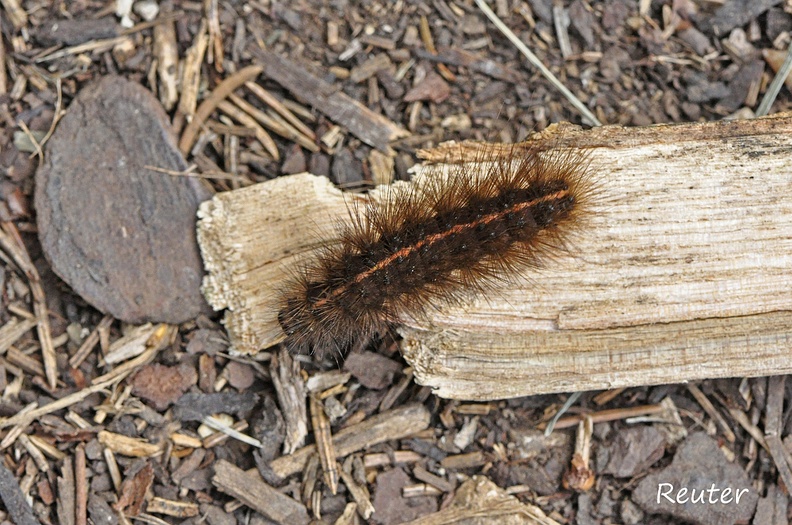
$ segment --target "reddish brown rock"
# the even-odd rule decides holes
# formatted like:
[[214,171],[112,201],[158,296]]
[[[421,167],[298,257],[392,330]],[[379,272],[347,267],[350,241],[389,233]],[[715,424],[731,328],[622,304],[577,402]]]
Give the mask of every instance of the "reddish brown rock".
[[196,211],[199,203],[212,195],[199,179],[154,171],[146,165],[176,172],[184,171],[187,166],[176,145],[167,116],[155,97],[140,85],[112,75],[88,86],[78,94],[47,144],[45,162],[36,175],[35,205],[38,215],[38,229],[44,252],[56,273],[87,301],[103,312],[130,323],[157,322],[181,323],[209,310],[200,292],[203,270],[195,236]]
[[170,367],[158,364],[152,364],[144,367],[137,372],[132,380],[133,394],[152,403],[157,410],[162,411],[175,402],[193,385],[197,383],[197,374],[194,368],[186,364]]

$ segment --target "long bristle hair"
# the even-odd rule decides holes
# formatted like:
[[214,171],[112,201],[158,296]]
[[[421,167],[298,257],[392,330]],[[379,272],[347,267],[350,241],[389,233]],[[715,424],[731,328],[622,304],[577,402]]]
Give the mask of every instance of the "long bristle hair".
[[544,151],[523,144],[511,146],[507,155],[480,157],[477,162],[452,165],[449,173],[433,170],[407,188],[390,188],[382,199],[351,208],[349,221],[341,227],[340,239],[322,248],[284,290],[278,319],[287,337],[287,347],[297,351],[309,349],[321,357],[328,352],[341,352],[353,342],[371,337],[407,317],[421,317],[431,306],[460,300],[472,293],[484,293],[497,281],[511,281],[527,269],[541,267],[555,255],[568,251],[568,240],[578,224],[593,190],[586,155],[572,150]]

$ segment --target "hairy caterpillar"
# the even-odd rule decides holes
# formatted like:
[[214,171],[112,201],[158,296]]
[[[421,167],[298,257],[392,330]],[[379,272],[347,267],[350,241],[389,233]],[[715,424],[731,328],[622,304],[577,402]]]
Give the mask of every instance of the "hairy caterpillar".
[[287,337],[287,345],[293,349],[310,348],[320,356],[329,351],[342,351],[353,342],[379,333],[408,316],[422,316],[432,305],[461,299],[472,291],[481,293],[496,281],[506,281],[530,268],[537,268],[565,247],[569,234],[574,228],[592,190],[586,155],[572,151],[539,151],[534,145],[512,145],[504,156],[480,158],[475,162],[453,165],[450,173],[431,173],[407,188],[392,188],[380,202],[369,201],[366,205],[350,210],[350,221],[341,227],[340,241],[325,247],[285,288],[278,319]]

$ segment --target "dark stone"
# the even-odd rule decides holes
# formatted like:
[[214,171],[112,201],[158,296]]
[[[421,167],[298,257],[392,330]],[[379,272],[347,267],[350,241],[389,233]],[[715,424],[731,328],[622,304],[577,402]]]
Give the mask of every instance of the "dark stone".
[[693,26],[677,31],[677,36],[686,43],[691,46],[696,53],[700,56],[703,56],[714,51],[710,38]]
[[768,10],[766,20],[766,34],[768,39],[772,42],[783,32],[788,32],[792,30],[792,15],[785,12],[780,8],[773,8]]
[[281,167],[281,172],[284,174],[293,174],[305,172],[307,168],[307,164],[305,155],[302,149],[299,145],[295,144],[287,150],[284,162]]
[[311,173],[318,176],[325,176],[329,177],[330,173],[330,158],[325,154],[320,152],[316,152],[311,154],[308,170]]
[[625,0],[609,0],[604,4],[601,22],[604,30],[609,34],[615,34],[623,33],[625,21],[630,14],[632,4],[628,5]]
[[35,207],[38,213],[38,229],[43,249],[55,272],[86,300],[101,311],[129,323],[159,322],[180,323],[210,311],[199,291],[203,270],[195,235],[196,211],[199,203],[212,195],[199,179],[171,175],[147,169],[149,165],[179,173],[188,167],[179,152],[166,115],[156,98],[143,87],[119,77],[109,76],[83,89],[74,100],[47,145],[45,163],[36,175]]
[[741,66],[738,72],[728,85],[729,94],[719,100],[717,106],[722,111],[730,113],[735,111],[744,105],[747,95],[754,85],[760,82],[764,71],[764,61],[760,60],[753,60]]
[[712,14],[705,11],[700,12],[698,16],[697,25],[703,32],[712,34],[716,36],[723,36],[728,34],[732,29],[745,25],[769,9],[775,6],[783,3],[783,0],[732,0],[724,3]]
[[631,59],[627,51],[616,46],[612,46],[604,51],[599,63],[600,67],[600,74],[605,82],[610,83],[614,83],[618,81],[624,69],[630,67],[631,63]]
[[117,525],[119,521],[117,516],[105,499],[100,496],[96,493],[92,492],[89,496],[87,510],[92,522],[97,525]]
[[592,49],[595,45],[594,27],[596,23],[593,14],[586,8],[586,4],[580,0],[573,1],[568,10],[571,25],[584,40],[586,49]]
[[433,72],[429,72],[425,78],[409,90],[403,97],[404,102],[425,101],[431,101],[438,104],[445,100],[449,97],[451,92],[450,87],[446,81],[439,75]]
[[425,497],[403,498],[402,489],[411,482],[410,478],[401,468],[395,468],[377,475],[376,491],[372,502],[377,512],[371,517],[374,523],[385,525],[404,523],[437,511],[438,507],[437,500],[431,497]]
[[363,179],[362,167],[361,163],[357,160],[348,148],[342,148],[334,155],[331,173],[331,180],[336,184],[342,187],[346,187],[360,183]]
[[552,0],[529,0],[529,3],[535,17],[547,24],[552,24],[554,20],[553,18],[552,5]]
[[44,46],[51,46],[59,44],[70,46],[78,45],[92,40],[113,38],[119,35],[119,26],[113,17],[108,17],[99,19],[76,19],[50,20],[43,24],[34,31],[34,39]]
[[368,351],[358,353],[353,353],[348,356],[344,364],[344,369],[352,374],[361,384],[367,388],[377,390],[383,389],[392,383],[394,375],[401,371],[402,367],[399,363],[379,354]]
[[238,393],[229,391],[212,394],[200,394],[188,393],[179,398],[174,407],[174,418],[181,421],[202,421],[204,417],[217,413],[228,413],[246,417],[255,406],[258,400],[258,396],[252,392]]
[[198,329],[190,335],[189,341],[185,350],[190,354],[195,355],[205,355],[214,356],[219,352],[227,350],[228,344],[224,335],[221,331],[210,329]]
[[592,500],[592,495],[589,493],[583,493],[578,495],[577,500],[577,511],[575,519],[575,525],[599,525],[599,521],[593,517]]
[[599,449],[597,455],[598,472],[621,478],[629,478],[643,473],[653,464],[663,456],[665,449],[665,439],[662,433],[653,426],[639,426],[626,429],[618,433],[615,440],[607,446]]
[[[703,433],[696,433],[687,438],[677,451],[671,465],[659,472],[652,473],[643,479],[633,492],[632,498],[645,512],[669,514],[680,520],[685,520],[704,525],[727,525],[739,522],[747,523],[753,515],[758,496],[745,472],[739,465],[728,462],[715,441]],[[737,491],[741,491],[740,502],[736,502]],[[720,498],[726,496],[730,501],[723,502]],[[671,494],[667,493],[670,484]]]
[[267,464],[278,456],[281,447],[285,438],[285,426],[283,418],[275,400],[270,396],[265,396],[260,409],[253,420],[251,432],[252,436],[259,440],[262,444],[261,448],[255,451],[254,454],[257,464]]
[[684,76],[684,78],[687,82],[687,87],[686,94],[689,101],[693,103],[704,103],[727,96],[730,92],[725,83],[718,81],[710,82],[703,73],[692,73]]

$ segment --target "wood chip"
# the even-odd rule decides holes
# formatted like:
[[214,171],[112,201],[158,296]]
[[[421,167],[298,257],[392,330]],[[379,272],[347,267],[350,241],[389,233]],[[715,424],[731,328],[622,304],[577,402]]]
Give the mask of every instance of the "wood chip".
[[70,19],[50,20],[33,31],[34,38],[45,46],[61,45],[72,46],[78,45],[95,40],[109,39],[119,36],[120,28],[116,20],[110,17],[95,19]]
[[3,223],[3,227],[0,231],[0,247],[9,254],[17,265],[24,273],[28,280],[33,300],[34,311],[37,321],[37,331],[41,347],[44,370],[49,388],[54,390],[57,380],[57,368],[55,351],[52,339],[49,320],[49,313],[44,292],[37,269],[33,263],[28,253],[16,227],[13,223]]
[[87,521],[88,484],[87,475],[87,465],[84,447],[81,443],[75,450],[74,461],[75,487],[75,525],[86,525]]
[[[184,69],[182,76],[181,93],[177,110],[177,116],[174,120],[183,124],[183,119],[191,120],[196,112],[199,88],[201,79],[201,67],[208,44],[209,39],[207,33],[207,24],[205,19],[202,19],[200,27],[194,38],[192,46],[188,49],[182,62]],[[180,130],[181,126],[173,126]]]
[[154,497],[146,504],[146,512],[171,516],[183,519],[199,515],[199,508],[198,504],[191,502],[174,501],[159,497]]
[[20,320],[13,316],[0,330],[0,356],[4,353],[20,338],[31,329],[36,326],[37,322],[36,318],[31,318]]
[[390,67],[392,63],[388,55],[384,53],[380,53],[368,59],[351,70],[349,80],[356,83],[360,82],[374,76],[379,71]]
[[[430,415],[427,409],[423,405],[411,404],[378,414],[365,421],[342,429],[333,436],[333,444],[338,458],[342,458],[352,453],[386,441],[400,439],[420,431],[428,427]],[[316,445],[310,445],[297,451],[291,455],[283,456],[272,461],[271,466],[274,473],[282,479],[302,470],[307,462],[310,456],[316,453]]]
[[270,155],[275,160],[279,160],[280,156],[278,151],[277,146],[271,137],[264,128],[259,125],[255,120],[238,107],[228,101],[221,101],[217,104],[218,109],[243,125],[253,130],[256,137],[262,146]]
[[709,400],[705,394],[694,384],[690,384],[686,387],[699,404],[704,410],[718,425],[721,429],[728,442],[734,443],[737,438],[722,415]]
[[488,461],[484,453],[479,451],[464,454],[452,455],[445,458],[441,461],[441,466],[448,469],[459,470],[469,468],[482,466]]
[[236,498],[249,507],[276,523],[284,525],[307,525],[310,521],[306,507],[266,484],[256,473],[247,473],[234,465],[224,460],[219,460],[215,464],[212,482],[219,490]]
[[111,316],[105,316],[91,333],[85,338],[77,351],[69,360],[69,366],[76,369],[85,360],[96,345],[100,340],[100,334],[103,330],[107,330],[112,324],[115,319]]
[[[263,67],[257,66],[248,66],[229,76],[217,85],[209,97],[202,102],[196,111],[193,118],[182,134],[179,144],[179,148],[183,155],[187,155],[192,147],[197,137],[198,132],[205,121],[214,111],[220,103],[228,97],[235,90],[246,82],[253,79],[261,73]],[[210,29],[210,39],[212,34]]]
[[[243,111],[275,133],[283,137],[293,141],[312,152],[316,152],[321,149],[315,144],[315,136],[312,132],[307,135],[279,117],[271,116],[255,107],[240,97],[231,94],[228,99],[235,104]],[[225,111],[222,106],[219,106],[221,110]],[[246,118],[245,122],[250,122]],[[240,119],[240,122],[244,122]]]
[[70,394],[41,407],[25,412],[21,412],[9,418],[0,418],[0,429],[19,424],[28,424],[40,416],[54,412],[70,406],[77,403],[92,394],[106,389],[118,379],[125,376],[121,374],[108,380],[98,381],[90,387],[84,389]]
[[[0,0],[10,21],[17,31],[27,25],[28,21],[28,17],[26,12],[20,5],[18,0]],[[17,525],[23,525],[22,523]]]
[[296,64],[276,54],[251,47],[250,51],[264,67],[265,74],[280,84],[301,102],[313,106],[335,122],[344,126],[360,139],[383,152],[388,152],[390,141],[410,135],[407,131],[378,113],[375,113],[326,82],[312,75]]
[[72,457],[68,457],[63,462],[61,466],[61,475],[57,479],[58,497],[56,503],[56,512],[59,525],[75,525],[75,483]]
[[130,516],[136,516],[140,514],[148,492],[153,484],[154,478],[154,470],[151,463],[146,463],[141,469],[125,479],[121,486],[118,500],[114,506],[116,510]]
[[284,417],[286,426],[286,437],[284,443],[284,454],[291,454],[303,444],[308,432],[305,385],[300,373],[300,367],[298,362],[294,361],[286,349],[282,347],[277,355],[273,355],[270,365],[270,372],[272,379]]
[[[316,134],[294,114],[292,109],[289,110],[288,101],[282,102],[258,84],[254,82],[246,82],[245,85],[253,94],[270,107],[303,134],[309,138],[312,142],[316,142]],[[303,118],[314,117],[310,112],[306,115],[302,113]]]
[[370,500],[369,494],[367,489],[356,482],[355,481],[352,476],[343,469],[339,469],[340,474],[343,481],[351,495],[357,505],[357,511],[365,520],[369,519],[375,511],[374,506]]
[[101,431],[98,435],[99,442],[117,454],[133,457],[146,457],[157,456],[162,453],[162,445],[154,444],[142,439],[130,437],[107,431]]
[[309,398],[310,404],[311,420],[320,462],[324,475],[325,484],[329,487],[334,496],[337,492],[339,473],[335,451],[333,447],[330,424],[321,401],[315,396],[311,395]]
[[178,50],[175,29],[173,21],[168,21],[153,26],[154,52],[157,62],[157,75],[159,80],[158,89],[159,98],[165,110],[170,111],[176,103],[179,95],[177,86],[178,82],[179,66]]

